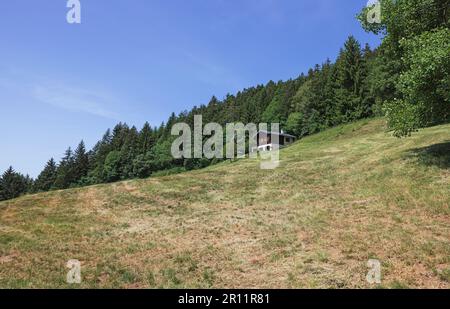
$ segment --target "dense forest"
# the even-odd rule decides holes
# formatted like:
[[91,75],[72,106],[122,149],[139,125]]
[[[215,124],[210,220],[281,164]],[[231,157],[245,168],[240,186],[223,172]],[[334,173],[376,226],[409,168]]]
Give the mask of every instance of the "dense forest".
[[0,200],[12,199],[26,193],[33,193],[116,181],[195,169],[216,163],[219,159],[173,159],[170,153],[171,144],[175,137],[171,136],[171,127],[178,122],[185,122],[193,126],[194,115],[203,115],[203,123],[214,122],[224,125],[231,122],[256,123],[279,123],[284,130],[300,138],[340,124],[378,115],[385,115],[389,126],[395,136],[404,137],[421,128],[450,121],[450,49],[449,10],[450,0],[381,0],[381,23],[368,23],[367,14],[373,14],[367,7],[358,16],[364,29],[383,36],[382,44],[376,49],[361,45],[352,35],[347,39],[334,62],[328,60],[311,68],[307,73],[286,81],[270,82],[227,95],[221,100],[213,96],[208,104],[193,107],[190,111],[183,111],[177,115],[173,113],[166,122],[155,128],[146,123],[141,129],[122,123],[117,124],[112,130],[108,129],[101,139],[91,150],[87,150],[82,140],[74,150],[68,148],[60,162],[50,159],[39,176],[35,180],[16,172],[11,166],[0,178]]

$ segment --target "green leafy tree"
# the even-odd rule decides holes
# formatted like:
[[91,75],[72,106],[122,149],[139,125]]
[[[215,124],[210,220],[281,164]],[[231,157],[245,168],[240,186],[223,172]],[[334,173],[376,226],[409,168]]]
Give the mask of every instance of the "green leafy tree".
[[368,31],[376,33],[382,33],[384,37],[380,48],[385,65],[379,68],[385,72],[379,72],[379,76],[393,76],[386,81],[388,89],[395,85],[395,96],[385,101],[388,123],[396,136],[406,136],[418,129],[426,126],[449,121],[448,110],[449,84],[448,80],[449,62],[448,44],[449,36],[449,0],[381,0],[381,24],[369,23],[366,17],[368,9],[363,10],[359,17],[363,27]]
[[283,89],[279,89],[270,103],[267,107],[262,115],[262,121],[266,123],[280,123],[280,125],[284,125],[284,124],[286,120],[284,116],[283,107],[284,96]]
[[296,136],[300,136],[302,132],[302,125],[303,115],[299,112],[294,112],[289,115],[286,125],[286,130],[287,132]]
[[121,168],[120,163],[121,159],[121,155],[120,151],[118,151],[114,150],[109,153],[106,158],[104,166],[104,178],[106,182],[112,182],[117,181],[121,179],[121,175],[120,172]]
[[406,68],[399,80],[399,88],[403,95],[403,99],[395,100],[388,102],[386,109],[390,127],[392,128],[397,136],[405,136],[420,128],[447,122],[450,120],[450,30],[446,28],[441,28],[433,31],[425,32],[411,39],[406,39],[402,40],[401,45],[404,50],[404,63]]
[[171,168],[175,166],[176,160],[172,157],[171,152],[172,139],[168,139],[168,140],[163,141],[155,145],[151,152],[154,158],[155,158],[153,162],[155,170],[162,170]]
[[134,176],[140,178],[144,178],[149,177],[152,173],[152,172],[156,171],[155,162],[154,164],[155,159],[154,154],[150,151],[145,154],[141,154],[136,157],[133,161],[133,172]]

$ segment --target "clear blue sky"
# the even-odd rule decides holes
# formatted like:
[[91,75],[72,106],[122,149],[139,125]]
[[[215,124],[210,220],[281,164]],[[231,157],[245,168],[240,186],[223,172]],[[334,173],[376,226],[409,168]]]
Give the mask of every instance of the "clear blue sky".
[[0,172],[12,165],[18,171],[36,177],[50,156],[59,160],[67,146],[75,146],[83,138],[90,149],[107,129],[122,121],[140,128],[146,120],[157,126],[168,117],[172,111],[177,113],[208,101],[212,95],[222,98],[228,93],[272,80],[294,78],[317,63],[322,63],[327,57],[334,59],[348,35],[352,34],[362,43],[379,45],[379,37],[364,33],[355,17],[368,0],[103,0],[82,0],[82,25],[73,25],[66,23],[66,0],[16,0],[0,2]]

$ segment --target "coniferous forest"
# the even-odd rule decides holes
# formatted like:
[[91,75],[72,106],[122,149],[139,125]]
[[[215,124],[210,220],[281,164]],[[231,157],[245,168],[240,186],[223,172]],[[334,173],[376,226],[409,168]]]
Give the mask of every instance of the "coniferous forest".
[[194,115],[203,115],[203,123],[214,122],[224,125],[231,122],[253,123],[279,123],[284,130],[301,138],[321,131],[330,127],[368,117],[385,116],[390,129],[396,137],[406,137],[418,129],[450,121],[450,57],[449,0],[381,0],[381,23],[368,23],[366,17],[370,9],[364,9],[358,17],[364,29],[383,36],[382,44],[373,50],[369,45],[363,46],[351,35],[344,43],[335,61],[326,60],[297,77],[286,81],[271,81],[264,85],[259,85],[225,96],[222,100],[213,96],[207,105],[194,106],[191,110],[171,115],[166,122],[156,127],[147,123],[140,129],[120,122],[112,130],[108,129],[94,147],[88,150],[82,140],[74,149],[69,146],[60,162],[50,159],[36,180],[18,173],[11,167],[0,176],[0,200],[11,199],[27,193],[32,193],[111,182],[135,178],[143,178],[162,173],[170,173],[201,168],[216,163],[219,159],[173,159],[170,152],[172,142],[171,129],[175,123],[185,122],[193,126]]

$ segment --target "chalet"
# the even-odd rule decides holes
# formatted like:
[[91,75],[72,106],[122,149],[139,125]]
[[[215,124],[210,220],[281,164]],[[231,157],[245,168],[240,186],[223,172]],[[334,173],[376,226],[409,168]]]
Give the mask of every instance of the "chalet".
[[[285,147],[295,142],[296,138],[294,135],[287,134],[282,131],[280,133],[276,132],[260,131],[257,134],[257,147],[252,149],[252,152],[261,151],[269,151],[273,150],[275,146],[278,146],[278,149]],[[275,145],[276,135],[279,139]]]

